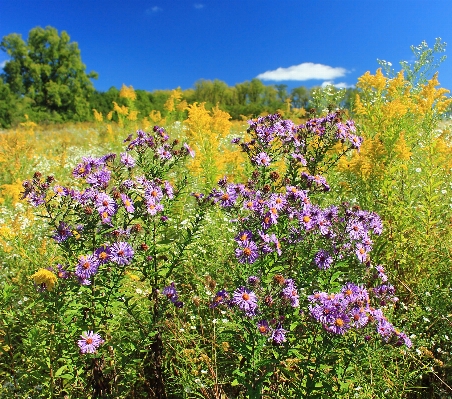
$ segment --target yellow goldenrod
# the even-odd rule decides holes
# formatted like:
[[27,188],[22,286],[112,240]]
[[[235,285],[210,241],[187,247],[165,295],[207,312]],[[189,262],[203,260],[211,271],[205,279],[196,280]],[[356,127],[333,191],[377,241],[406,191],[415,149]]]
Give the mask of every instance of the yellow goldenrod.
[[54,287],[57,280],[57,276],[52,272],[46,269],[42,268],[41,268],[34,274],[31,277],[36,285],[40,286],[45,283],[45,288],[50,291],[53,290]]
[[99,112],[95,109],[93,109],[94,117],[97,122],[103,122],[103,116],[101,112]]
[[134,101],[136,100],[136,94],[133,87],[131,86],[128,87],[124,84],[123,84],[120,90],[119,95],[120,98],[124,98],[129,100]]

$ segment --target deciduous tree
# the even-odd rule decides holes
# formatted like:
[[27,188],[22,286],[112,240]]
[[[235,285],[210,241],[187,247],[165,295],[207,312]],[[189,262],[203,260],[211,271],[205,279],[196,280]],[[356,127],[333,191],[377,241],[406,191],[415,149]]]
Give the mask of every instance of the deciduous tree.
[[2,77],[4,83],[8,84],[10,91],[20,97],[29,97],[32,101],[32,109],[39,119],[87,120],[91,112],[88,99],[95,89],[90,79],[98,77],[95,72],[85,73],[86,66],[82,62],[77,42],[71,42],[68,34],[63,30],[60,35],[55,28],[49,26],[44,29],[40,27],[33,28],[29,33],[27,41],[23,40],[20,34],[14,33],[4,36],[0,44],[0,48],[7,53],[10,58],[6,63]]

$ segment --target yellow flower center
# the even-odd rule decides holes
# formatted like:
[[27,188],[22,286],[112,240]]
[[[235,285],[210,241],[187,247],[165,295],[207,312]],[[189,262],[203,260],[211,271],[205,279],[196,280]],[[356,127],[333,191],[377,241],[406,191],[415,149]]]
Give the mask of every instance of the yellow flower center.
[[344,325],[344,321],[342,319],[338,318],[335,321],[336,326],[341,327]]

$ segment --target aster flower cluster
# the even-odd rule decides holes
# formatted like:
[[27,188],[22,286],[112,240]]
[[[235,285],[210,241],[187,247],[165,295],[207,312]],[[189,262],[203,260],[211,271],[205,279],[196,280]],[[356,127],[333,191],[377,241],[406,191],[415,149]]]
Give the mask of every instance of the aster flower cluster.
[[[302,299],[304,303],[309,303],[309,313],[313,320],[321,323],[327,332],[341,335],[352,329],[361,329],[373,323],[384,341],[412,346],[405,333],[398,332],[386,318],[379,307],[398,301],[394,294],[394,287],[388,283],[382,265],[372,267],[370,254],[373,247],[372,238],[381,234],[383,228],[381,219],[377,214],[346,203],[323,208],[315,204],[312,199],[317,194],[329,191],[330,187],[325,178],[318,173],[321,165],[329,167],[350,149],[359,149],[363,140],[356,135],[356,128],[352,120],[342,121],[340,113],[334,113],[321,118],[312,119],[299,126],[283,120],[277,115],[271,115],[247,122],[252,140],[241,144],[255,169],[250,180],[244,184],[228,183],[227,178],[223,178],[207,198],[230,214],[232,220],[237,226],[235,257],[239,263],[247,266],[246,270],[265,276],[276,263],[284,270],[286,262],[301,258],[302,254],[310,256],[307,262],[298,266],[300,273],[312,275],[313,265],[322,272],[337,267],[337,271],[343,278],[356,277],[361,281],[367,281],[367,285],[347,283],[339,293],[331,294],[319,292]],[[259,318],[258,329],[261,334],[272,334],[278,330],[274,337],[285,337],[280,317],[283,313],[267,318],[268,308],[275,309],[275,296],[265,294],[263,287],[250,287],[240,286],[230,296],[225,290],[217,292],[212,308],[223,304],[239,309],[247,318]],[[282,289],[277,298],[294,307],[300,307],[300,299],[295,280],[279,277]],[[345,151],[332,158],[327,154],[339,141],[345,144]],[[373,268],[381,283],[373,287],[365,275]],[[282,174],[271,168],[282,158],[286,167]],[[303,291],[316,285],[317,281],[301,281]],[[239,139],[234,139],[235,144],[241,143]]]
[[247,286],[242,285],[230,294],[224,289],[217,292],[210,307],[215,308],[222,305],[231,310],[235,309],[246,318],[257,320],[255,325],[256,333],[267,336],[270,341],[276,344],[281,344],[286,341],[286,335],[287,331],[283,327],[283,323],[287,315],[293,313],[293,308],[299,308],[299,296],[297,287],[293,279],[286,279],[281,275],[275,275],[272,284],[264,287],[257,276],[250,276],[247,281]]
[[[336,142],[340,142],[346,145],[346,149],[359,149],[362,143],[362,138],[356,135],[356,128],[352,120],[342,121],[341,112],[335,112],[320,118],[309,119],[305,124],[296,125],[290,120],[283,120],[279,114],[273,114],[248,121],[249,127],[247,131],[252,137],[250,141],[241,143],[239,138],[232,139],[232,143],[241,145],[243,151],[247,153],[252,164],[258,167],[268,168],[275,159],[286,153],[291,168],[298,169],[302,167],[307,167],[309,171],[313,171],[323,159]],[[323,143],[314,149],[312,145],[313,140]]]
[[[163,128],[156,126],[150,134],[140,130],[124,139],[126,149],[118,156],[110,153],[100,157],[85,156],[73,169],[72,176],[76,181],[72,187],[56,184],[53,177],[43,178],[39,172],[23,183],[22,199],[26,199],[32,206],[44,208],[51,228],[50,236],[62,249],[68,259],[64,265],[59,264],[54,268],[42,269],[32,276],[36,284],[51,291],[58,279],[67,281],[61,288],[76,289],[81,285],[91,285],[96,275],[96,290],[111,289],[111,281],[115,280],[115,285],[125,275],[127,267],[140,268],[144,276],[154,273],[158,265],[152,259],[158,248],[151,248],[167,225],[168,217],[165,213],[167,205],[177,196],[173,184],[165,178],[172,167],[185,158],[194,156],[194,152],[186,142],[180,145],[177,140],[171,141]],[[103,341],[97,333],[89,331],[83,333],[78,343],[81,353],[94,353]],[[177,307],[183,306],[173,284],[163,290],[165,296]]]
[[[323,292],[316,292],[308,297],[310,303],[309,308],[310,313],[313,318],[322,324],[326,331],[335,334],[344,334],[351,329],[361,329],[372,323],[376,325],[376,331],[382,337],[385,342],[392,342],[398,345],[404,344],[408,347],[412,346],[411,340],[406,334],[397,330],[387,319],[384,315],[382,309],[371,306],[373,296],[379,297],[378,289],[370,292],[363,286],[357,285],[353,283],[346,283],[338,293],[330,294]],[[392,295],[387,292],[388,299]]]
[[372,236],[382,234],[382,223],[380,218],[376,213],[366,211],[344,204],[339,207],[331,206],[323,209],[311,202],[308,190],[289,185],[285,187],[285,192],[262,191],[250,188],[249,185],[226,183],[225,186],[213,190],[208,197],[215,203],[232,214],[239,214],[237,221],[241,228],[235,238],[237,245],[235,252],[238,263],[251,264],[271,253],[281,256],[285,247],[300,245],[309,237],[317,239],[319,248],[313,260],[319,269],[328,269],[333,265],[334,261],[354,254],[355,259],[362,263],[367,262],[373,245]]
[[137,130],[135,139],[131,134],[123,141],[128,143],[127,151],[135,150],[138,154],[139,158],[150,149],[153,158],[161,164],[173,163],[177,161],[182,157],[189,156],[194,157],[195,153],[187,143],[184,143],[180,149],[175,148],[179,143],[178,139],[170,143],[169,136],[163,127],[154,126],[152,134],[141,130]]
[[172,283],[168,286],[164,287],[162,293],[169,301],[173,303],[175,307],[180,308],[184,307],[183,306],[183,302],[179,300],[179,296],[175,287],[175,282],[170,282]]

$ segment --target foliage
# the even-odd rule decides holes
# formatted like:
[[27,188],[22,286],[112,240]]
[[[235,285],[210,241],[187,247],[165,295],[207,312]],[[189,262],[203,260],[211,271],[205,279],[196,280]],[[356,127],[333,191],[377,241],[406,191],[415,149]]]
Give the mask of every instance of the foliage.
[[[359,78],[354,111],[359,129],[363,132],[364,140],[360,153],[343,160],[339,164],[342,194],[363,206],[370,206],[379,213],[388,227],[376,241],[379,255],[385,260],[389,274],[402,283],[400,297],[406,309],[417,309],[422,316],[413,324],[412,333],[425,335],[425,327],[429,331],[423,347],[433,354],[435,346],[448,346],[448,341],[442,332],[451,325],[448,319],[436,319],[434,332],[423,319],[430,318],[425,308],[420,304],[427,302],[425,292],[448,290],[452,287],[450,276],[450,250],[452,243],[451,206],[448,198],[451,187],[451,157],[450,125],[444,118],[452,100],[447,94],[448,90],[439,87],[438,73],[433,73],[428,81],[427,76],[434,64],[434,53],[444,50],[437,40],[433,50],[428,48],[425,42],[413,49],[416,59],[411,69],[407,63],[402,63],[402,70],[396,74],[385,75],[381,68],[373,75],[368,72]],[[449,386],[445,379],[448,371],[438,362],[433,362],[430,372],[424,375],[424,380],[428,382],[431,395],[437,395]],[[435,304],[437,314],[449,314],[452,305],[447,294],[441,302]]]
[[31,101],[29,114],[34,121],[49,120],[57,121],[64,120],[87,120],[90,114],[88,100],[94,89],[90,79],[98,76],[93,72],[85,74],[85,65],[82,63],[77,43],[71,42],[68,34],[64,30],[60,35],[55,28],[49,27],[44,28],[36,27],[30,31],[26,43],[19,34],[11,34],[4,37],[0,44],[0,48],[7,53],[10,58],[6,63],[2,77],[3,81],[9,86],[10,91],[20,98],[25,97]]
[[[244,110],[254,106],[247,90],[256,90],[252,101],[275,97],[280,115],[271,114],[243,122],[232,121],[225,104],[192,100],[196,90],[178,90],[149,93],[126,86],[93,95],[94,124],[43,125],[22,117],[16,128],[2,132],[0,228],[0,397],[230,398],[425,398],[451,398],[450,289],[450,125],[442,119],[449,102],[434,73],[422,82],[405,72],[392,75],[380,71],[360,77],[353,121],[345,110],[313,118],[325,109],[335,109],[326,90],[318,92],[316,109],[305,115],[300,107],[311,107],[308,92],[288,93],[283,84],[267,91],[256,82],[243,85]],[[214,101],[217,88],[233,106],[237,89],[206,81],[201,86]],[[18,200],[22,192],[35,207],[26,207]],[[22,185],[21,177],[35,175]]]

